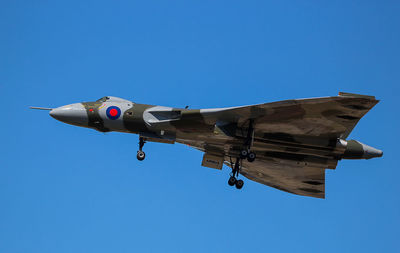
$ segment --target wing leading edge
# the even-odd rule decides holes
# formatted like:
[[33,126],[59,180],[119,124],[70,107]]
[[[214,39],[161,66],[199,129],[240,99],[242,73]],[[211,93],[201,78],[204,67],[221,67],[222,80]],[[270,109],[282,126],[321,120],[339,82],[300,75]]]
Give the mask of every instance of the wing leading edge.
[[238,107],[217,109],[210,109],[200,110],[205,117],[216,117],[220,120],[236,123],[238,126],[243,125],[250,119],[254,119],[255,129],[256,132],[268,133],[281,133],[293,135],[300,135],[346,139],[360,119],[374,106],[380,101],[374,98],[376,97],[340,92],[339,96],[304,99],[287,100],[269,103]]

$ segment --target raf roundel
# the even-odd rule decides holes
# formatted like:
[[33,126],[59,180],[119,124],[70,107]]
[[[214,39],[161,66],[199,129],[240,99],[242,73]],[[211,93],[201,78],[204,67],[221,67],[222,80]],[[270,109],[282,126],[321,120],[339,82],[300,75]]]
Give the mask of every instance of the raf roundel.
[[121,111],[119,107],[115,106],[111,106],[107,108],[106,114],[109,119],[115,120],[119,118],[121,114]]

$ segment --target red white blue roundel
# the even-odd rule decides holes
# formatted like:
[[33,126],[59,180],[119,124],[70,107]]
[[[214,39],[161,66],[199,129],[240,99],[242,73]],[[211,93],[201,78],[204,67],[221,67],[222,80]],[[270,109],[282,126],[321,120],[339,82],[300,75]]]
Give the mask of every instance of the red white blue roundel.
[[121,114],[121,111],[119,107],[115,106],[111,106],[107,108],[106,114],[109,119],[115,120],[119,118]]

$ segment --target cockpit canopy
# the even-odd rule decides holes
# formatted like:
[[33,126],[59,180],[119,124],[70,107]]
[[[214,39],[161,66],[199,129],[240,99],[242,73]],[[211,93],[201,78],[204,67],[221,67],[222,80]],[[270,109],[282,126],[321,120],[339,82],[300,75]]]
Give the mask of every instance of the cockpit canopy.
[[101,98],[97,100],[95,101],[97,102],[131,102],[131,101],[124,99],[116,97],[110,96],[106,96]]

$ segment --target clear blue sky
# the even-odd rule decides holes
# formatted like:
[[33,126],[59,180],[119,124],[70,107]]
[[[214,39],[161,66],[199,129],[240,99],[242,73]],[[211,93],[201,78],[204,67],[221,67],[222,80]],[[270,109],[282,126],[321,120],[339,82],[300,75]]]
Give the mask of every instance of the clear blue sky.
[[[2,105],[0,159],[0,253],[35,252],[45,253],[82,252],[377,252],[399,252],[400,216],[399,116],[400,72],[400,1],[78,1],[4,1],[0,1],[0,90]],[[145,146],[147,157],[143,163],[136,160],[137,136],[117,133],[104,134],[91,130],[63,124],[49,117],[46,112],[27,110],[29,105],[54,107],[76,102],[94,100],[106,95],[118,96],[141,103],[197,108],[206,108],[252,104],[286,99],[336,95],[340,91],[374,95],[382,101],[362,119],[350,137],[384,150],[384,158],[365,161],[341,161],[337,169],[326,173],[326,200],[291,195],[247,180],[241,192],[227,186],[229,168],[219,171],[200,166],[203,154],[186,146],[149,143]]]

